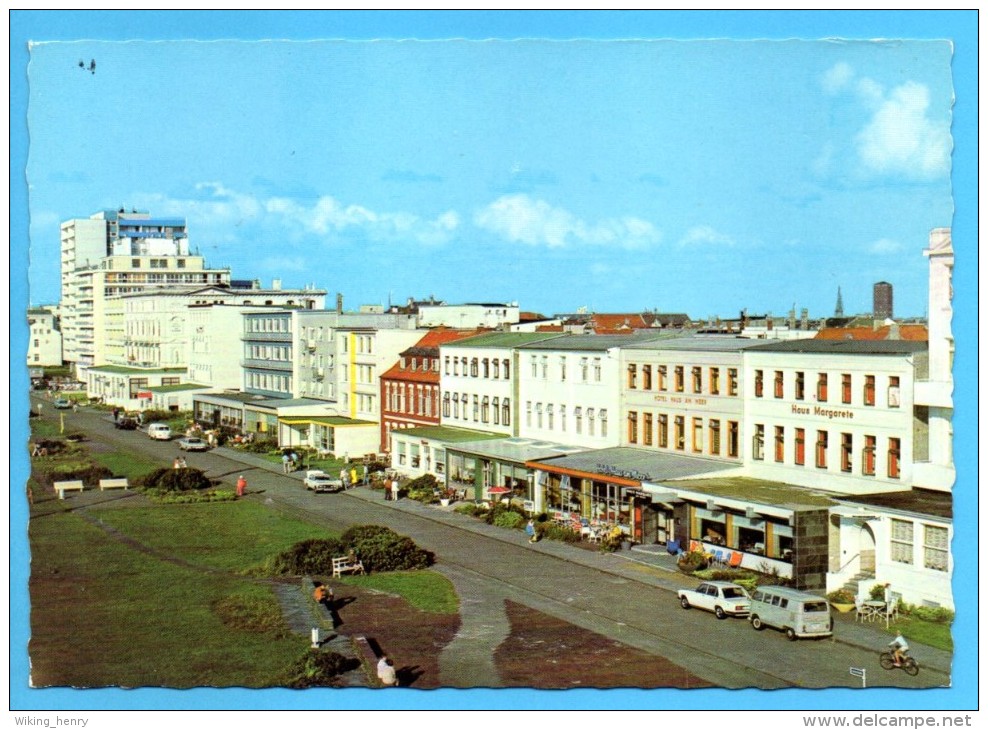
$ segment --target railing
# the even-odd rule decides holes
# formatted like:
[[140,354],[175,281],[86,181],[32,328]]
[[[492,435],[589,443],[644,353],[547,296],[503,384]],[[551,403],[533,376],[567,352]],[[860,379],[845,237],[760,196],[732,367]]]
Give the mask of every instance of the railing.
[[280,361],[261,359],[242,359],[240,362],[242,367],[246,367],[260,369],[281,371],[291,373],[293,365],[291,361]]

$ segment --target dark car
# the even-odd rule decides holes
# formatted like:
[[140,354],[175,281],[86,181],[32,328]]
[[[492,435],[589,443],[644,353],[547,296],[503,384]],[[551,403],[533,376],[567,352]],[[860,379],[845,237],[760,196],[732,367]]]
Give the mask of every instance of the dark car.
[[138,427],[138,423],[134,418],[124,417],[117,420],[114,425],[116,429],[127,430],[136,430]]

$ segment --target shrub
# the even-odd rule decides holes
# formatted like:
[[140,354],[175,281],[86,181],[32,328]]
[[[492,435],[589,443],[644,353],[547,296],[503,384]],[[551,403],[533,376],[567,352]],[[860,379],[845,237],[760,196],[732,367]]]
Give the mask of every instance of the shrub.
[[76,463],[64,465],[54,465],[49,469],[44,470],[40,475],[41,481],[51,483],[55,481],[70,480],[81,480],[88,487],[97,487],[100,479],[112,477],[113,473],[110,469],[102,465],[93,463],[80,464]]
[[884,601],[885,597],[885,588],[884,584],[878,583],[873,585],[869,592],[869,599],[877,601]]
[[321,686],[336,686],[338,682],[337,678],[340,674],[359,668],[360,664],[359,660],[347,658],[335,652],[324,652],[317,649],[309,649],[290,666],[282,680],[276,683],[282,686],[294,689],[302,689]]
[[[525,513],[518,507],[506,504],[497,501],[484,516],[485,521],[489,524],[497,524],[497,520],[503,515],[513,513],[522,518],[527,519]],[[510,520],[514,518],[506,518]]]
[[470,502],[466,502],[456,506],[453,511],[473,517],[479,517],[486,514],[488,510],[483,505]]
[[361,541],[366,540],[373,539],[383,534],[388,535],[395,535],[394,531],[387,527],[370,524],[368,525],[359,525],[348,528],[340,537],[340,542],[345,545],[352,546]]
[[618,527],[614,527],[608,532],[602,536],[599,548],[602,552],[613,552],[620,548],[622,543],[626,538],[625,534]]
[[697,551],[691,551],[683,554],[678,560],[677,565],[678,569],[682,572],[689,574],[695,573],[696,571],[705,569],[709,565],[709,560],[703,552]]
[[547,539],[565,542],[579,542],[581,538],[580,533],[574,531],[568,527],[563,526],[548,522],[542,522],[535,525],[536,531],[540,539]]
[[57,439],[41,439],[36,442],[39,449],[45,449],[49,457],[63,453],[67,447],[65,441]]
[[842,588],[831,592],[826,595],[827,600],[832,603],[841,604],[851,604],[856,602],[856,596],[846,589]]
[[411,480],[404,485],[404,488],[410,492],[424,490],[429,490],[430,492],[438,487],[438,483],[434,475],[430,474],[426,474]]
[[144,424],[155,422],[167,422],[180,415],[179,413],[165,410],[153,409],[147,409],[142,412],[142,416]]
[[343,555],[345,550],[341,541],[332,538],[324,539],[318,539],[314,538],[297,543],[273,558],[269,563],[270,571],[277,575],[294,575],[327,574],[332,572],[332,558]]
[[350,528],[341,536],[340,540],[346,550],[353,550],[359,558],[368,572],[377,572],[425,568],[433,564],[434,560],[433,554],[418,547],[410,538],[399,535],[389,528],[377,525],[364,525]]
[[243,449],[250,453],[265,454],[273,452],[277,452],[277,442],[274,440],[265,438],[265,439],[256,438],[249,443],[240,445]]
[[203,471],[193,468],[176,469],[172,468],[160,468],[139,479],[137,486],[144,488],[167,492],[197,490],[207,489],[212,486],[212,482],[206,477]]
[[505,510],[495,515],[493,524],[498,527],[509,528],[513,529],[517,528],[526,521],[524,516],[518,512]]
[[906,605],[903,612],[917,619],[933,623],[952,623],[954,618],[954,612],[949,609],[942,607],[928,607],[924,606]]
[[160,504],[180,504],[203,503],[234,501],[238,498],[233,490],[209,490],[201,491],[193,490],[181,492],[153,489],[145,489],[144,494],[154,502]]

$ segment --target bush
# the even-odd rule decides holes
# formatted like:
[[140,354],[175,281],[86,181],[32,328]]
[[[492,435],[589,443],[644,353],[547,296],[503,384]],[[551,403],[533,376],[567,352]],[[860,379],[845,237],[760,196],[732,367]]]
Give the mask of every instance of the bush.
[[885,601],[885,588],[884,584],[878,583],[873,585],[869,592],[869,599],[877,601]]
[[851,604],[856,603],[856,596],[846,589],[842,588],[826,594],[826,597],[829,602],[837,604]]
[[276,683],[282,686],[294,689],[302,689],[321,686],[336,686],[338,682],[337,677],[341,674],[359,668],[360,662],[356,659],[349,659],[335,652],[324,652],[317,649],[308,649],[305,654],[295,661],[287,671],[284,679]]
[[404,488],[410,492],[415,491],[422,491],[426,490],[430,491],[434,490],[438,487],[438,483],[434,475],[430,474],[426,474],[411,480],[404,485]]
[[366,571],[375,572],[417,569],[428,567],[434,563],[434,555],[418,547],[411,538],[399,535],[389,528],[376,525],[366,525],[349,528],[341,537],[341,542],[346,550],[353,550],[362,562]]
[[933,623],[952,623],[954,618],[954,612],[949,609],[942,607],[932,607],[908,605],[903,612],[916,619]]
[[155,489],[145,489],[144,493],[152,502],[159,504],[185,504],[236,501],[237,497],[233,490],[210,490],[200,491],[194,490],[179,492]]
[[212,482],[206,477],[203,471],[193,468],[160,468],[139,479],[137,485],[142,488],[167,492],[198,490],[206,489],[212,486]]
[[174,412],[165,410],[153,409],[148,409],[141,412],[144,424],[155,422],[167,422],[181,415],[179,412]]
[[498,519],[506,519],[510,521],[515,518],[506,518],[502,515],[513,514],[517,514],[520,518],[528,520],[525,514],[520,508],[513,505],[508,505],[496,501],[484,517],[485,521],[489,524],[498,524]]
[[687,574],[692,574],[699,570],[707,568],[709,561],[705,554],[699,551],[692,551],[683,554],[679,559],[677,565],[679,570]]
[[542,522],[535,525],[536,531],[540,539],[547,539],[571,543],[579,542],[582,539],[580,534],[567,527],[547,522]]
[[518,512],[505,510],[499,513],[494,516],[494,525],[500,527],[513,529],[517,528],[526,521],[524,516]]
[[40,481],[50,483],[66,480],[81,480],[88,487],[97,487],[100,479],[113,477],[112,471],[105,466],[93,463],[80,464],[77,462],[72,464],[62,465],[53,465],[39,474]]
[[342,541],[331,538],[326,539],[310,539],[297,543],[287,550],[274,557],[267,566],[270,572],[276,575],[297,575],[328,574],[332,573],[332,558],[342,556],[345,552]]
[[456,506],[454,509],[455,512],[467,515],[473,517],[479,517],[484,515],[489,511],[483,505],[470,502],[466,502]]
[[241,448],[250,453],[266,454],[268,453],[277,451],[277,442],[272,439],[262,439],[257,438],[246,444],[242,444]]

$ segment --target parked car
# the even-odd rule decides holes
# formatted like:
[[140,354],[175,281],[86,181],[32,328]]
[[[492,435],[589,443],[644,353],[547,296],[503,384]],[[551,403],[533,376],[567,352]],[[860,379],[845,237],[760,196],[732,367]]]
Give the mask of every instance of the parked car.
[[207,451],[210,447],[207,441],[197,437],[185,437],[178,440],[178,445],[181,450],[188,451]]
[[170,428],[167,424],[159,423],[153,423],[148,426],[147,433],[150,438],[156,440],[170,440],[172,435]]
[[754,630],[763,630],[767,625],[783,630],[789,640],[794,641],[802,637],[824,638],[833,635],[833,622],[828,602],[823,598],[817,595],[782,586],[761,586],[754,593],[751,599],[749,620]]
[[115,429],[128,430],[136,430],[138,426],[137,422],[134,418],[126,417],[121,417],[114,424]]
[[724,619],[730,616],[744,616],[749,613],[750,605],[750,596],[744,588],[733,583],[724,581],[710,581],[702,583],[694,589],[679,589],[678,594],[680,603],[683,609],[698,608],[714,612],[718,619]]
[[308,470],[303,481],[306,488],[317,493],[326,492],[338,491],[343,489],[343,483],[338,479],[334,479],[328,474],[321,470]]
[[54,408],[59,409],[72,409],[72,402],[68,398],[60,397],[54,400]]

